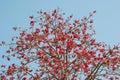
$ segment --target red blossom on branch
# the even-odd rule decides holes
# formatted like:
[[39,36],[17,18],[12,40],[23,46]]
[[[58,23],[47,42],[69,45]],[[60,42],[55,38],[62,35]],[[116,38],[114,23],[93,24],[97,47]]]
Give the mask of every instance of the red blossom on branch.
[[[18,62],[8,66],[6,64],[2,64],[1,67],[0,78],[3,80],[17,80],[15,79],[22,80],[84,80],[94,80],[106,78],[107,79],[114,80],[114,79],[119,77],[120,75],[120,50],[118,45],[115,45],[113,48],[104,43],[100,42],[97,42],[93,35],[95,35],[95,31],[92,27],[93,23],[93,19],[91,19],[91,16],[97,11],[93,11],[88,17],[85,17],[81,19],[76,19],[72,21],[73,14],[67,17],[57,9],[56,9],[51,13],[46,12],[42,11],[37,12],[41,16],[39,17],[35,17],[31,16],[28,18],[32,19],[30,22],[30,29],[20,30],[20,35],[17,36],[12,38],[12,43],[8,44],[9,48],[6,52],[7,54],[3,55],[2,58],[7,60],[9,61],[13,60],[10,58],[15,57],[15,58]],[[4,40],[0,43],[5,46],[5,44]],[[17,28],[13,27],[14,30],[17,30]],[[36,22],[36,27],[35,25]]]

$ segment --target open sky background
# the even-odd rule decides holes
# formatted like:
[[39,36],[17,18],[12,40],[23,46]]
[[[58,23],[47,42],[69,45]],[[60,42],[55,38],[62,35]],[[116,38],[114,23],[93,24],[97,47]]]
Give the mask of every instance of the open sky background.
[[[94,20],[94,27],[96,31],[96,40],[100,42],[104,42],[112,45],[120,43],[120,0],[1,0],[0,3],[0,41],[4,40],[8,42],[10,41],[11,37],[15,35],[14,30],[13,32],[12,27],[16,26],[20,27],[24,27],[24,28],[29,26],[29,18],[27,18],[31,15],[36,15],[38,11],[42,9],[43,10],[50,12],[54,9],[58,7],[64,12],[68,14],[72,14],[77,18],[81,18],[84,16],[88,16],[89,12],[92,12],[93,10],[97,10],[97,12],[94,16],[93,18]],[[1,48],[0,46],[0,54],[4,53],[4,50],[7,48]],[[1,65],[1,60],[0,63]]]
[[72,14],[77,18],[81,18],[84,16],[88,16],[89,12],[92,12],[93,10],[97,10],[97,12],[94,16],[93,18],[94,20],[94,27],[97,33],[96,36],[97,41],[104,42],[108,43],[106,44],[112,44],[110,45],[116,44],[120,42],[120,0],[1,0],[0,3],[0,41],[2,40],[9,41],[11,37],[15,34],[12,29],[13,26],[24,27],[28,26],[29,24],[29,18],[27,18],[31,15],[36,15],[39,10],[41,9],[49,12],[58,7],[64,12],[68,14]]

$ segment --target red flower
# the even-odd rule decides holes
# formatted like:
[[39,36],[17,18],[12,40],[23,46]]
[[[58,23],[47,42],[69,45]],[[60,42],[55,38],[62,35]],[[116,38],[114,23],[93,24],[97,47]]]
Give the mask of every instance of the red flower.
[[25,77],[21,80],[27,80],[27,78]]
[[2,44],[5,45],[5,41],[2,41]]
[[110,80],[114,80],[114,77],[110,77]]
[[74,35],[73,33],[74,38],[79,38],[79,35],[74,33]]
[[29,16],[30,20],[31,19],[35,18],[33,16]]
[[16,32],[17,28],[18,27],[13,27],[13,31],[14,29]]
[[14,79],[13,75],[11,78],[10,76],[10,80],[14,80]]
[[40,29],[36,28],[36,33],[39,33],[40,31]]
[[96,13],[96,10],[94,10],[93,13]]
[[90,23],[93,23],[93,20],[91,18]]
[[73,20],[75,21],[73,22],[77,24],[79,21],[80,20]]
[[30,24],[31,27],[33,27],[35,23],[35,21],[31,21]]
[[105,50],[106,49],[102,48],[98,50],[100,50],[100,52],[104,52]]

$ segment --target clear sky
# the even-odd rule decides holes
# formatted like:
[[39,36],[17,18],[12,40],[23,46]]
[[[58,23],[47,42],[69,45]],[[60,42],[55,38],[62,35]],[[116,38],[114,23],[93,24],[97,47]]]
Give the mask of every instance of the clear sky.
[[58,7],[68,14],[73,14],[75,17],[80,18],[84,16],[87,16],[89,13],[90,12],[94,10],[97,10],[97,12],[94,16],[93,18],[94,20],[94,27],[97,33],[96,35],[96,39],[99,41],[108,43],[109,44],[116,44],[120,42],[120,19],[120,0],[84,0],[1,0],[0,3],[0,42],[1,40],[5,40],[7,41],[15,34],[12,29],[13,26],[25,27],[29,25],[29,20],[28,16],[32,15],[36,15],[36,12],[41,9],[48,11],[50,11],[49,12]]
[[[68,14],[72,14],[77,18],[82,18],[83,16],[87,16],[88,14],[94,10],[97,10],[97,12],[94,16],[93,18],[94,20],[94,27],[97,33],[95,37],[96,37],[97,41],[104,42],[108,43],[106,44],[111,44],[111,45],[120,43],[120,0],[0,0],[0,41],[4,40],[8,42],[10,41],[11,37],[15,35],[14,31],[12,29],[13,26],[24,27],[28,27],[29,23],[29,18],[27,18],[31,15],[36,15],[39,10],[41,9],[49,12],[58,7],[64,12]],[[0,46],[0,55],[3,53],[6,48],[1,48]],[[0,65],[1,63],[5,63],[7,62],[0,59]]]
[[[108,43],[106,44],[111,44],[111,45],[120,43],[120,0],[1,0],[0,3],[0,41],[4,40],[8,42],[9,42],[12,36],[16,35],[12,29],[13,26],[23,27],[28,27],[29,23],[29,18],[27,18],[31,15],[36,15],[39,10],[41,9],[49,12],[53,10],[54,9],[59,7],[62,11],[68,14],[72,14],[77,18],[82,18],[83,16],[87,16],[88,14],[94,10],[97,10],[97,12],[94,16],[93,18],[94,20],[94,27],[97,33],[96,36],[97,41],[104,42]],[[4,53],[4,50],[7,48],[1,48],[0,46],[0,54]],[[6,63],[5,60],[4,63]],[[0,63],[1,65],[1,61]]]

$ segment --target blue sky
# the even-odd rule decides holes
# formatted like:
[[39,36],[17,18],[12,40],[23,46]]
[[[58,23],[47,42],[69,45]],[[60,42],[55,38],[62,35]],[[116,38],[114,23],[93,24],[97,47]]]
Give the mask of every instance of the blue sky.
[[[4,40],[8,42],[9,42],[12,36],[16,35],[12,29],[12,27],[16,26],[25,28],[29,26],[29,18],[27,18],[31,15],[36,15],[39,10],[41,9],[49,12],[58,7],[64,12],[68,14],[72,14],[77,18],[82,18],[83,16],[87,16],[88,14],[94,10],[97,10],[97,12],[94,16],[93,18],[94,20],[94,27],[97,33],[95,37],[96,37],[97,41],[104,42],[108,43],[106,44],[111,44],[111,45],[120,43],[120,35],[119,37],[120,31],[120,4],[120,0],[90,0],[92,1],[88,0],[1,0],[0,3],[0,41]],[[7,48],[1,48],[0,46],[0,53],[4,53],[4,50]]]
[[120,26],[120,7],[119,2],[120,4],[120,0],[90,0],[92,1],[88,0],[50,0],[52,1],[48,0],[1,0],[0,3],[0,36],[0,41],[3,40],[9,41],[10,38],[15,34],[12,29],[13,26],[25,27],[29,25],[29,20],[28,16],[32,15],[36,15],[36,12],[41,9],[46,10],[44,11],[49,11],[49,12],[58,7],[68,14],[73,14],[75,17],[80,18],[84,16],[87,16],[89,13],[90,12],[94,10],[97,10],[97,12],[94,16],[93,18],[94,20],[94,27],[97,33],[96,36],[97,41],[105,42],[108,44],[112,44],[110,45],[116,44],[120,42],[120,38],[119,34]]
[[[94,27],[97,33],[96,36],[95,35],[97,41],[101,42],[105,42],[112,45],[120,43],[120,0],[1,0],[0,3],[0,41],[4,40],[8,42],[9,42],[12,36],[16,35],[12,29],[12,27],[16,26],[25,28],[29,26],[29,18],[27,18],[31,15],[36,15],[39,10],[41,9],[49,12],[58,7],[64,12],[68,14],[72,14],[77,18],[82,18],[83,16],[87,16],[88,14],[94,10],[97,10],[97,12],[94,16],[93,18],[94,20]],[[6,49],[6,47],[0,47],[0,55],[3,54]],[[4,63],[6,63],[6,61],[0,59],[0,66],[2,61],[3,64]]]

